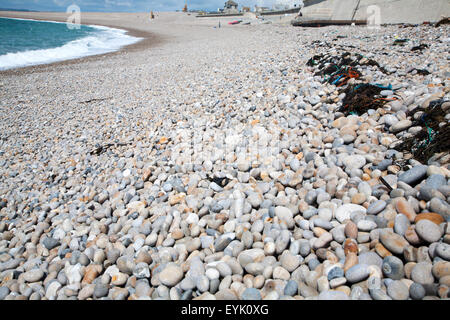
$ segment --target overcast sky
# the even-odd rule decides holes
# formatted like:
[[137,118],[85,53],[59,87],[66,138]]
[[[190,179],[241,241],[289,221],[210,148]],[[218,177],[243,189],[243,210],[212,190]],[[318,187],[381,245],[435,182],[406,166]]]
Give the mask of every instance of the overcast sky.
[[[25,9],[43,11],[65,11],[68,6],[72,4],[78,5],[82,11],[103,11],[107,12],[116,11],[135,12],[152,11],[173,11],[182,9],[186,0],[99,0],[0,0],[0,8]],[[223,7],[226,0],[188,0],[188,9],[195,9],[216,10]],[[243,6],[248,6],[252,7],[256,4],[271,7],[275,0],[233,0],[239,4],[239,9]]]

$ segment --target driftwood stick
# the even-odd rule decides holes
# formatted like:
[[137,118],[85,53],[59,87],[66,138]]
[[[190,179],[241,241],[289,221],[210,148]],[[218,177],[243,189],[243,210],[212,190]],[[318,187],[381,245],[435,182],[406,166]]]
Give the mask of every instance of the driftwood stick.
[[379,180],[390,190],[388,191],[392,191],[393,189],[385,180],[381,175],[379,178]]
[[78,102],[81,103],[85,104],[97,101],[102,101],[107,100],[112,98],[110,97],[106,97],[108,98],[94,98],[89,100],[83,101]]
[[102,145],[98,147],[89,153],[92,155],[94,154],[98,155],[103,152],[105,151],[112,146],[125,146],[131,144],[131,142],[127,142],[129,143],[109,143]]

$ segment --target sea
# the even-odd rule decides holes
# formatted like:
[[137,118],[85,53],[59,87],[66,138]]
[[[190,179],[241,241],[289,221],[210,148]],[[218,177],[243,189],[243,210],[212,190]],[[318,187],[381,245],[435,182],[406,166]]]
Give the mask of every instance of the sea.
[[0,18],[0,70],[17,68],[66,60],[107,53],[116,51],[125,46],[138,42],[141,38],[134,37],[127,35],[125,30],[93,25],[72,25],[61,22],[41,21],[24,19],[6,18]]

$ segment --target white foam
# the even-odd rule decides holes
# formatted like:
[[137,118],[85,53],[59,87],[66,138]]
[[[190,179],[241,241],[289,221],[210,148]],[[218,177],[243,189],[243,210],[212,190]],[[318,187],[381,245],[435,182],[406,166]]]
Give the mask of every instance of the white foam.
[[95,34],[69,42],[63,46],[54,48],[37,50],[32,50],[14,53],[10,53],[0,56],[0,70],[4,70],[9,69],[41,64],[46,64],[66,60],[101,54],[112,52],[116,51],[123,47],[140,41],[142,38],[133,37],[126,34],[125,30],[110,28],[101,26],[89,25],[98,30]]

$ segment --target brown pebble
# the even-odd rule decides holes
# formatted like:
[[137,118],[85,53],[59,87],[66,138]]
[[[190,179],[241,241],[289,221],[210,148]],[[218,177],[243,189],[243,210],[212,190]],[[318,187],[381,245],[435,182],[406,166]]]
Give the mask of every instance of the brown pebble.
[[345,227],[344,231],[347,238],[349,238],[356,239],[358,234],[358,229],[356,224],[352,221],[348,221],[345,226]]
[[172,231],[171,235],[174,240],[178,240],[184,237],[184,233],[183,232],[180,228],[177,228]]
[[82,280],[82,284],[91,284],[101,271],[102,267],[100,265],[96,264],[91,264],[86,267],[84,276]]
[[412,245],[419,245],[421,242],[421,240],[415,231],[415,229],[413,226],[409,226],[406,231],[405,233],[405,237],[408,242]]
[[406,261],[409,262],[417,262],[417,248],[416,248],[412,246],[407,246],[404,250],[403,255]]
[[435,263],[434,262],[432,269],[433,276],[438,279],[443,278],[441,277],[449,276],[450,274],[450,262],[446,261],[439,261]]
[[391,256],[393,254],[388,250],[380,243],[379,243],[375,245],[375,250],[379,256],[383,258],[387,256]]
[[358,258],[357,254],[353,252],[349,252],[346,256],[344,266],[343,268],[345,272],[352,267],[357,264],[358,264]]
[[326,253],[326,259],[332,263],[338,263],[339,261],[339,259],[336,254],[335,255],[332,251],[328,250]]
[[438,225],[444,222],[445,222],[444,218],[439,214],[431,212],[427,213],[422,213],[417,215],[414,221],[416,223],[421,220],[424,219],[425,219],[429,220]]
[[353,204],[357,204],[359,205],[365,202],[366,200],[366,195],[362,193],[357,193],[354,195],[353,196],[351,200]]
[[409,262],[405,264],[404,267],[405,276],[407,279],[411,279],[411,276],[412,270],[417,263],[415,262]]
[[357,254],[358,252],[358,247],[357,242],[353,239],[347,238],[344,243],[344,252],[346,256],[349,252]]
[[438,294],[441,299],[447,299],[448,297],[449,291],[449,287],[446,285],[440,285],[438,288]]
[[398,213],[402,213],[403,214],[408,218],[410,222],[413,222],[415,220],[416,216],[416,214],[413,208],[409,202],[405,199],[403,198],[399,198],[396,202],[395,207]]

